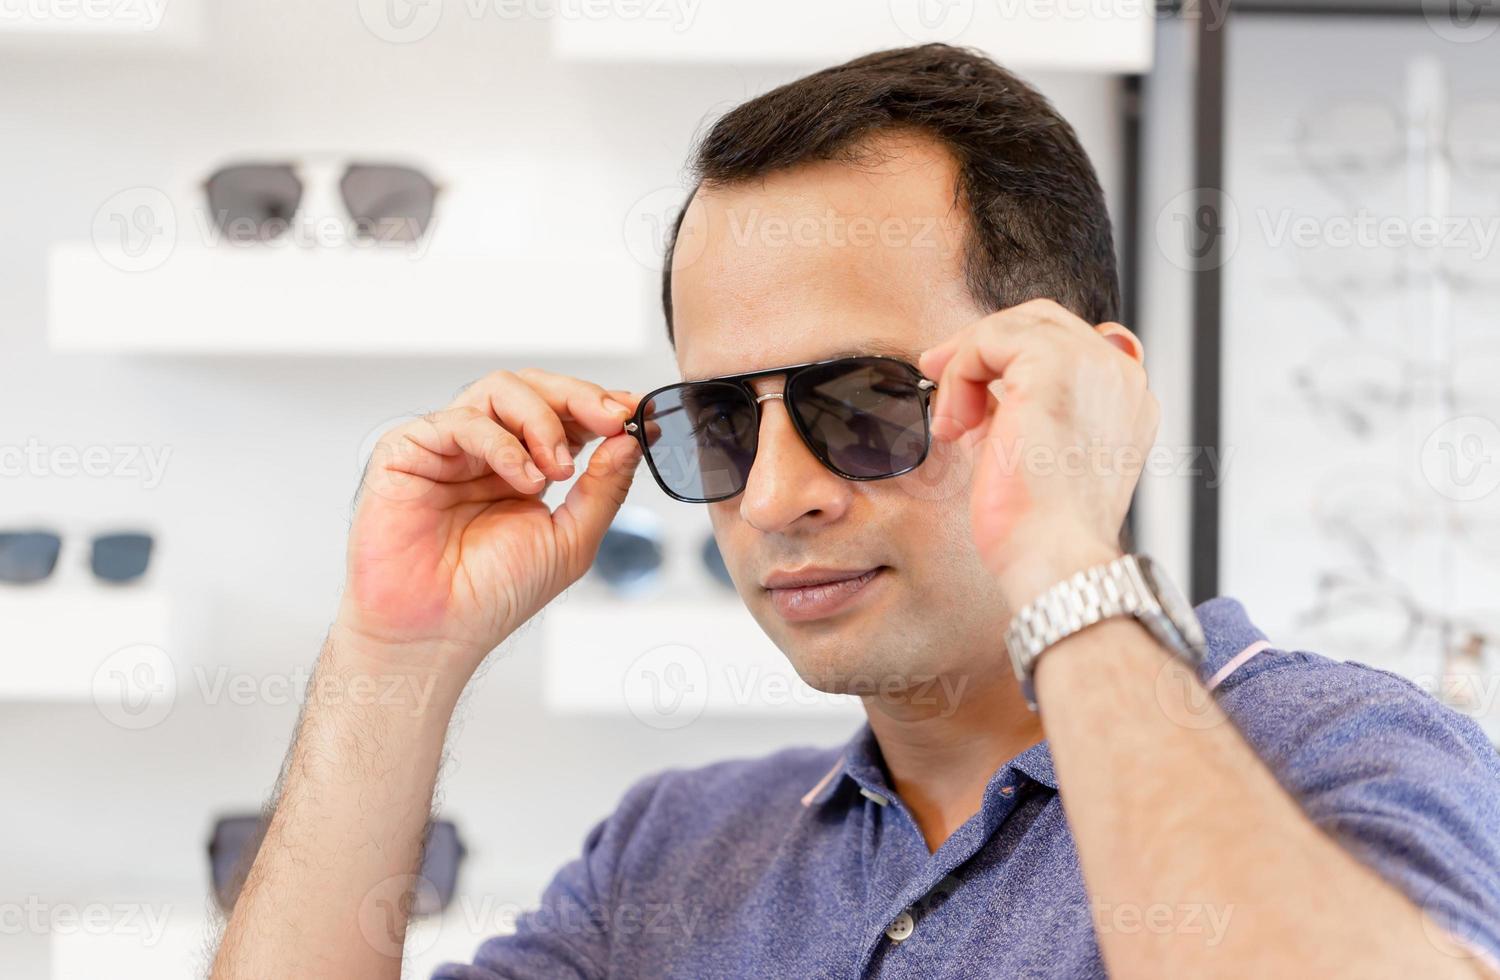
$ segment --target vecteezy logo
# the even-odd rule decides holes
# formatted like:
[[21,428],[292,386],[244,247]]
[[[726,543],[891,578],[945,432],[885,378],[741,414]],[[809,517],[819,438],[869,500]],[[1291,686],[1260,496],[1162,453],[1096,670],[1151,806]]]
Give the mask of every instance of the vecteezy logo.
[[1227,716],[1217,708],[1214,696],[1197,678],[1195,669],[1180,660],[1173,658],[1165,663],[1157,673],[1155,691],[1159,706],[1168,719],[1185,729],[1199,731],[1213,728],[1224,722]]
[[1490,419],[1480,416],[1465,416],[1446,421],[1429,435],[1421,451],[1420,465],[1427,482],[1439,493],[1452,500],[1464,502],[1475,501],[1487,496],[1500,486],[1500,426]]
[[386,878],[367,892],[357,912],[357,919],[361,933],[372,950],[394,960],[404,954],[419,955],[429,950],[439,938],[438,930],[421,930],[414,933],[407,928],[414,907],[437,908],[439,904],[436,888],[430,881],[419,875],[405,874]]
[[437,426],[423,415],[404,415],[390,418],[368,431],[362,439],[357,452],[357,477],[361,493],[369,491],[389,500],[407,502],[418,500],[433,489],[434,482],[409,471],[415,464],[429,453],[413,437],[385,438],[392,431],[403,426],[416,430],[410,433],[430,445],[437,445]]
[[174,207],[167,195],[159,189],[150,187],[135,187],[118,192],[105,201],[95,213],[90,234],[96,251],[109,265],[127,272],[143,272],[159,267],[168,259],[174,250],[177,236],[177,224]]
[[137,644],[120,649],[104,660],[94,672],[92,683],[92,694],[95,705],[105,719],[123,729],[140,730],[154,727],[167,717],[175,702],[177,686],[175,670],[171,660],[161,648],[148,644]]
[[378,38],[391,43],[402,44],[415,42],[427,37],[436,29],[442,15],[442,0],[357,0],[359,16],[368,30]]
[[666,186],[655,190],[638,199],[627,213],[623,227],[623,236],[626,249],[635,261],[650,271],[660,273],[665,267],[667,250],[674,227],[685,205],[688,213],[683,215],[680,234],[674,246],[673,265],[682,269],[702,256],[706,241],[706,225],[703,219],[703,207],[695,194],[689,202],[689,191],[676,186]]
[[680,644],[667,644],[650,649],[635,659],[626,670],[622,692],[629,710],[641,722],[653,728],[668,730],[684,727],[698,718],[707,703],[709,686],[706,665],[701,655],[693,648]]
[[1163,256],[1175,266],[1185,271],[1202,271],[1222,266],[1235,253],[1239,240],[1239,216],[1233,201],[1221,191],[1214,189],[1195,189],[1180,193],[1167,202],[1156,218],[1155,233],[1158,247]]
[[1500,0],[1422,0],[1422,9],[1429,28],[1438,36],[1444,40],[1457,43],[1473,43],[1487,39],[1500,29]]
[[903,34],[919,43],[953,41],[969,27],[974,13],[974,0],[888,0],[890,14],[894,23]]

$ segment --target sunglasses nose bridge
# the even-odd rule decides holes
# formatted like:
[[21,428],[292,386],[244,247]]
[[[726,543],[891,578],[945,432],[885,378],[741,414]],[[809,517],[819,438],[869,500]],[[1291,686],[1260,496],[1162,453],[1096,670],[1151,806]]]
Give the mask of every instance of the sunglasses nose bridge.
[[786,413],[788,423],[798,442],[826,469],[832,470],[826,460],[825,451],[816,441],[793,410],[793,403],[787,401],[784,386],[783,391],[767,392],[757,395],[752,393],[756,411],[756,433],[754,441],[755,449],[752,461],[759,458],[764,419],[764,410],[763,403],[770,399],[780,400]]

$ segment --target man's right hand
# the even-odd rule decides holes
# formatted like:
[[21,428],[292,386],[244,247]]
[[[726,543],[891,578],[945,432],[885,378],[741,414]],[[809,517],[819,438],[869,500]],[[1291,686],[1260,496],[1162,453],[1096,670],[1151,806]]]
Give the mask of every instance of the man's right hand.
[[[349,539],[346,583],[335,632],[350,645],[401,661],[393,666],[426,672],[436,668],[461,687],[489,652],[589,569],[605,531],[624,500],[641,455],[638,442],[622,428],[639,399],[632,393],[537,369],[495,372],[470,386],[448,408],[393,428],[380,439],[367,466]],[[550,483],[574,475],[574,456],[598,437],[605,437],[555,513],[540,498]]]
[[[214,980],[293,976],[354,976],[395,980],[400,976],[406,921],[452,707],[483,656],[587,570],[632,481],[641,450],[622,426],[637,398],[569,377],[528,369],[496,373],[468,388],[449,408],[386,433],[367,467],[349,541],[347,580],[338,618],[324,645],[269,825],[215,958]],[[563,442],[572,456],[598,437],[605,437],[555,513],[540,500],[549,481],[571,478],[574,467],[553,448]],[[371,673],[422,679],[425,687],[381,687],[381,699],[357,696]],[[384,697],[394,689],[414,696],[406,701]]]

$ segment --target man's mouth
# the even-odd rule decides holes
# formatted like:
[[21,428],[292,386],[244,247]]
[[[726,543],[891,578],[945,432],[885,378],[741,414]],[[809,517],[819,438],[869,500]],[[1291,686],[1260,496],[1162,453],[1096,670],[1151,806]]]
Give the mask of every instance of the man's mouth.
[[825,617],[844,610],[858,597],[869,594],[871,584],[884,577],[890,566],[879,565],[860,569],[837,569],[813,566],[793,571],[778,571],[767,577],[763,583],[777,612],[786,620],[799,621]]

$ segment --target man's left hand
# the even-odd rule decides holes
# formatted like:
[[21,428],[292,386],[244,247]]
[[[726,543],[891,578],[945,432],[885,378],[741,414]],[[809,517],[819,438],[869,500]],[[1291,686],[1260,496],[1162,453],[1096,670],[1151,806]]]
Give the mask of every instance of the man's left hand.
[[1120,555],[1119,531],[1158,427],[1160,405],[1148,387],[1141,343],[1127,328],[1113,321],[1093,326],[1052,300],[1033,300],[987,316],[922,354],[918,368],[939,383],[932,405],[934,439],[964,442],[976,455],[971,492],[971,522],[980,557],[999,578],[1008,597],[1017,607],[1074,572]]

